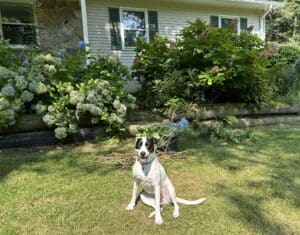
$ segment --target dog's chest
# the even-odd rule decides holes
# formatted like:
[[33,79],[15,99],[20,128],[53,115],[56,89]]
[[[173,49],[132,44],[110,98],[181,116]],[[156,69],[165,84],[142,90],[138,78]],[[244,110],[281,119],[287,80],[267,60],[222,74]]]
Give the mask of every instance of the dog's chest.
[[133,170],[133,174],[134,178],[138,181],[141,186],[147,193],[152,194],[154,193],[155,178],[156,178],[154,173],[155,172],[151,171],[151,165],[142,167],[141,165],[136,165]]

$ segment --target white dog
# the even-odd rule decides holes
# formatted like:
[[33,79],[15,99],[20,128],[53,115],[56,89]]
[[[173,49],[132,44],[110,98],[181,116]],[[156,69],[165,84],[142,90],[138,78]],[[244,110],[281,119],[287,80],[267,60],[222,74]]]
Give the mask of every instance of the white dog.
[[137,137],[135,145],[135,149],[138,154],[138,158],[137,158],[133,167],[133,173],[134,179],[132,197],[130,202],[126,208],[126,210],[133,210],[135,206],[137,197],[138,186],[141,185],[144,191],[139,195],[143,203],[156,209],[149,215],[149,219],[155,216],[155,224],[162,224],[163,220],[161,216],[161,205],[166,204],[173,203],[174,207],[173,217],[179,217],[179,208],[178,203],[186,205],[196,205],[200,204],[206,200],[206,198],[202,198],[194,201],[190,201],[176,197],[175,189],[173,185],[167,176],[163,167],[159,162],[156,156],[154,148],[155,142],[154,138],[142,137]]

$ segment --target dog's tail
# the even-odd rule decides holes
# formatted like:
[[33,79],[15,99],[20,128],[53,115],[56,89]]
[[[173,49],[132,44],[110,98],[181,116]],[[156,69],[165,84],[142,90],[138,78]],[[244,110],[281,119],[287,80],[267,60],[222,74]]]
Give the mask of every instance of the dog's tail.
[[201,198],[197,200],[192,200],[194,201],[187,200],[180,198],[177,197],[176,199],[178,203],[180,203],[184,205],[198,205],[204,202],[207,198]]

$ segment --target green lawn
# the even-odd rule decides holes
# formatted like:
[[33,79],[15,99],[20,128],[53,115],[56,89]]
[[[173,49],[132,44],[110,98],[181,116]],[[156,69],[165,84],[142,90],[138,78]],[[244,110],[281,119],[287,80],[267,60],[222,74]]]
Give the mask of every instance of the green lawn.
[[258,128],[254,130],[257,139],[255,143],[248,142],[241,145],[232,144],[223,146],[211,144],[204,140],[194,141],[181,139],[181,150],[192,149],[181,154],[160,157],[177,190],[177,195],[189,199],[200,197],[208,197],[207,203],[199,206],[180,206],[180,217],[176,219],[172,217],[172,206],[166,206],[162,214],[165,223],[158,227],[148,216],[152,209],[139,203],[133,213],[123,210],[130,200],[132,180],[130,165],[134,155],[134,139],[123,140],[120,144],[115,141],[104,141],[97,144],[87,144],[31,149],[7,150],[0,152],[0,234],[7,234],[300,234],[300,125],[293,126]]

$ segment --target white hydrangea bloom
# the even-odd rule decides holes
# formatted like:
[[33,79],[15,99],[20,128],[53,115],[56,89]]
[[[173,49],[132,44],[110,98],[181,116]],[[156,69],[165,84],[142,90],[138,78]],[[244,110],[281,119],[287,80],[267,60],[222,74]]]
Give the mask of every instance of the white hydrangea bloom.
[[5,115],[6,119],[10,120],[11,121],[15,120],[15,113],[14,109],[8,109],[6,110],[5,111]]
[[55,111],[55,108],[51,105],[48,106],[48,110],[51,114],[52,113]]
[[120,101],[116,99],[115,101],[114,99],[113,106],[115,109],[119,109],[121,105]]
[[1,89],[1,93],[5,96],[11,97],[15,95],[15,90],[11,85],[7,85],[5,86]]
[[11,107],[13,109],[16,111],[20,111],[24,103],[19,97],[16,97],[13,101]]
[[113,123],[117,123],[121,124],[125,121],[123,119],[116,114],[114,113],[112,113],[110,118],[111,118],[110,122]]
[[105,89],[102,90],[102,95],[104,96],[108,96],[109,94],[109,90]]
[[104,80],[103,83],[102,83],[104,88],[109,88],[110,86],[110,85],[109,81]]
[[87,101],[93,103],[97,102],[97,99],[96,94],[94,90],[89,90],[91,91],[88,91],[86,99]]
[[23,90],[27,88],[28,84],[28,83],[25,78],[24,76],[16,76],[15,81],[16,82],[15,85],[18,90]]
[[118,110],[117,108],[117,113],[122,117],[124,117],[126,114],[127,108],[124,104],[120,104],[120,106]]
[[98,107],[97,106],[93,106],[92,108],[91,106],[90,112],[92,115],[99,116],[102,114],[102,110]]
[[26,90],[24,91],[23,91],[20,97],[22,101],[27,102],[33,101],[32,100],[34,97],[34,95],[30,92]]
[[34,104],[33,109],[35,109],[36,113],[40,115],[46,112],[47,110],[47,105],[45,105],[40,101],[35,105]]
[[44,70],[45,72],[51,74],[49,75],[55,74],[57,70],[56,69],[54,65],[50,64],[45,64],[44,66]]
[[16,75],[14,72],[4,67],[0,66],[0,79],[3,80],[7,80],[15,77]]
[[58,127],[54,130],[55,132],[55,137],[58,139],[63,139],[67,137],[67,129],[64,127]]
[[53,126],[54,125],[56,120],[55,117],[49,114],[47,114],[43,116],[43,119],[44,123],[45,123],[49,126]]
[[29,90],[31,91],[35,91],[35,90],[37,86],[37,82],[35,81],[31,81],[29,84]]
[[68,128],[69,126],[69,131],[72,133],[76,133],[77,131],[77,125],[75,124],[69,124]]
[[43,94],[47,93],[48,90],[46,85],[41,82],[39,82],[36,84],[35,91],[37,94]]
[[0,110],[4,110],[9,108],[10,107],[10,103],[5,97],[1,97],[0,95]]
[[70,103],[74,105],[79,104],[77,103],[81,103],[83,102],[85,98],[83,94],[78,91],[73,90],[73,91],[70,92]]

